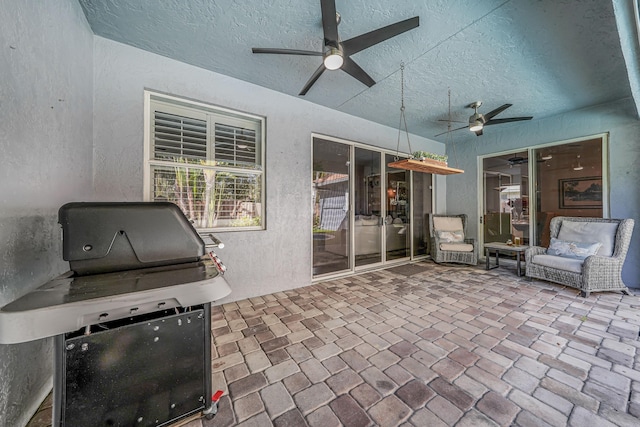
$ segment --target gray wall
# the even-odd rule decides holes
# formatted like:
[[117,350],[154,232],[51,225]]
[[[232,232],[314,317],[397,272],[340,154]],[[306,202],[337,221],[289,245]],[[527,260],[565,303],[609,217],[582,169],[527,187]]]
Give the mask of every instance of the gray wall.
[[[94,133],[95,154],[94,159],[96,197],[101,200],[143,200],[143,92],[145,88],[256,114],[267,117],[266,160],[266,219],[267,229],[263,231],[217,233],[227,246],[218,252],[228,268],[226,276],[233,293],[223,301],[231,301],[311,284],[311,133],[315,132],[395,150],[397,143],[397,130],[328,109],[298,98],[276,92],[99,37],[95,37],[94,52],[95,112]],[[412,135],[413,149],[444,153],[445,145]]]
[[[452,212],[463,212],[470,216],[469,230],[477,236],[478,231],[477,156],[482,155],[609,132],[610,217],[614,218],[634,218],[636,223],[630,249],[623,270],[623,280],[629,287],[640,288],[640,192],[638,188],[640,180],[640,123],[637,119],[635,105],[632,98],[560,115],[516,124],[494,126],[485,130],[484,135],[480,137],[464,135],[455,145],[461,168],[466,171],[463,175],[447,176],[447,211]],[[452,147],[447,147],[449,156],[452,156]]]
[[[57,223],[57,209],[70,200],[91,197],[92,175],[92,74],[93,37],[80,6],[76,1],[57,0],[45,1],[34,0],[4,1],[0,1],[0,116],[2,120],[0,132],[0,236],[2,247],[0,261],[0,307],[68,269],[61,256],[60,229]],[[52,339],[47,339],[16,345],[0,345],[0,426],[23,426],[52,387]]]

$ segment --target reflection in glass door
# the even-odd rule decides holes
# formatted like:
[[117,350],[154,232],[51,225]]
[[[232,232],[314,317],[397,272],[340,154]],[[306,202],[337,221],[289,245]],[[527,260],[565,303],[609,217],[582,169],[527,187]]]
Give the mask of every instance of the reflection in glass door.
[[350,259],[349,174],[350,145],[314,138],[313,147],[313,173],[312,177],[313,205],[313,276],[350,270]]
[[529,207],[528,184],[528,153],[525,151],[498,156],[483,158],[484,196],[484,210],[482,219],[483,225],[483,243],[498,242],[506,243],[510,241],[515,244],[529,244]]
[[[386,165],[386,192],[385,196],[386,214],[384,221],[386,252],[386,260],[391,260],[405,258],[410,256],[410,203],[409,205],[410,172],[405,170],[390,168]],[[385,165],[395,160],[394,155],[385,154]]]
[[608,182],[602,178],[607,176],[603,171],[603,147],[606,143],[606,139],[601,136],[587,139],[538,148],[533,150],[534,156],[537,160],[535,171],[535,232],[534,237],[536,245],[548,247],[550,239],[550,222],[553,217],[561,215],[566,216],[587,217],[603,217],[608,200],[604,191]]
[[354,225],[355,245],[355,267],[382,262],[382,199],[381,153],[356,147],[354,171],[355,179],[354,204],[355,216]]

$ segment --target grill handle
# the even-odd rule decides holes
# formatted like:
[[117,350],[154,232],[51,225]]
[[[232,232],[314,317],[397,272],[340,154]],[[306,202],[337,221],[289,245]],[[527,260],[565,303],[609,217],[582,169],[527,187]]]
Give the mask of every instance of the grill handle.
[[220,248],[220,249],[224,248],[224,243],[222,242],[216,237],[212,234],[208,234],[208,235],[202,237],[210,239],[212,243],[209,243],[205,242],[205,248],[209,250],[215,248]]

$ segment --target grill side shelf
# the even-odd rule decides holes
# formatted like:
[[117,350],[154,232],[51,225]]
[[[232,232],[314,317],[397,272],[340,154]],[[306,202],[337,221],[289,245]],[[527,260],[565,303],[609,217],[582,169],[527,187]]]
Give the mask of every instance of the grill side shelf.
[[70,277],[66,273],[0,309],[0,344],[12,344],[34,340],[73,331],[86,326],[170,308],[191,306],[218,300],[228,295],[232,291],[223,276],[218,273],[212,261],[205,260],[172,268],[147,269],[78,277]]

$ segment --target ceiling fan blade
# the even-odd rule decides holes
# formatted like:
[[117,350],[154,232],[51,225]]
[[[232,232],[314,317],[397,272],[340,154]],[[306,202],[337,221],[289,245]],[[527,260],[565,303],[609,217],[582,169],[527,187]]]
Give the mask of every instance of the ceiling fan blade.
[[338,49],[338,33],[337,26],[338,26],[336,13],[335,0],[321,0],[322,22],[323,25],[324,41],[325,46],[330,45]]
[[369,87],[373,86],[376,82],[358,65],[349,57],[345,57],[344,62],[341,68],[344,71],[361,82]]
[[465,121],[456,120],[442,119],[438,119],[437,121],[447,122],[458,123],[468,123]]
[[323,63],[316,70],[307,82],[299,94],[300,96],[304,96],[312,86],[318,79],[326,69]]
[[528,116],[530,117],[515,117],[511,118],[495,119],[490,120],[486,122],[485,122],[484,126],[497,124],[513,122],[530,120],[534,117]]
[[417,16],[372,31],[342,42],[345,55],[351,55],[361,51],[369,47],[405,32],[419,26],[419,17]]
[[433,136],[436,137],[437,137],[445,134],[451,132],[464,129],[468,129],[468,125],[465,125],[465,126],[443,132]]
[[297,55],[318,56],[322,56],[324,53],[320,52],[301,50],[289,49],[273,48],[252,48],[252,52],[255,54],[278,54]]
[[512,104],[505,104],[493,110],[488,113],[484,114],[483,115],[486,121],[490,120],[490,119],[508,108],[512,106]]

